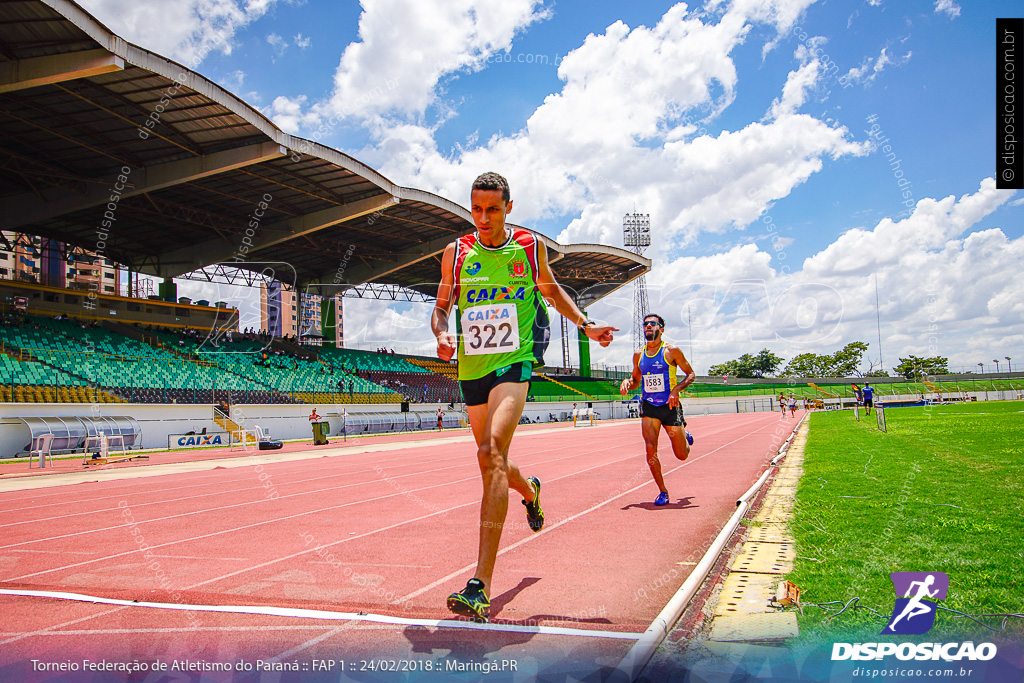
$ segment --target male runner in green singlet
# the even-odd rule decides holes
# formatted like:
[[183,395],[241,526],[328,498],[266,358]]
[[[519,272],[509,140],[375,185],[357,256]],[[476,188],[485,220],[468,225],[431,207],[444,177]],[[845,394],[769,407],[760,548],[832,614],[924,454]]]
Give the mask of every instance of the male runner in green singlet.
[[[457,614],[478,619],[488,619],[491,580],[507,507],[509,486],[522,495],[531,530],[540,531],[544,518],[539,499],[541,484],[536,477],[524,478],[515,464],[508,461],[509,446],[525,405],[534,363],[541,363],[550,333],[544,298],[553,303],[556,310],[581,328],[588,337],[607,347],[618,328],[597,325],[587,319],[557,282],[549,268],[545,244],[530,230],[506,228],[505,219],[513,206],[507,181],[496,173],[484,173],[474,181],[471,193],[471,213],[477,230],[448,245],[443,254],[441,281],[431,322],[440,359],[446,361],[458,352],[458,375],[467,406],[483,482],[477,571],[464,590],[448,596],[447,607]],[[453,305],[458,305],[458,337],[449,330],[449,318]]]

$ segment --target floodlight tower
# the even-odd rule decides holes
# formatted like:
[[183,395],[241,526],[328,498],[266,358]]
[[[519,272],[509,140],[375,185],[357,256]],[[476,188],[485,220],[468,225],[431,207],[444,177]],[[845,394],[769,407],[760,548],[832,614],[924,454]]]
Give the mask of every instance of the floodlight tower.
[[[623,233],[624,245],[638,255],[642,255],[645,249],[651,245],[650,232],[650,219],[649,214],[632,213],[624,215],[623,224]],[[643,317],[647,314],[649,305],[646,284],[646,279],[643,274],[634,284],[634,306],[633,339],[634,348],[639,348],[646,343],[643,327]]]

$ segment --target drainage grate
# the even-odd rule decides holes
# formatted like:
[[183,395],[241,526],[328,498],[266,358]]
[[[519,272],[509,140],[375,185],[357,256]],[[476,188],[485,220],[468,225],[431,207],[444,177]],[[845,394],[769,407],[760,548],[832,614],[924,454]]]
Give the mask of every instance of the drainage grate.
[[791,571],[795,557],[795,549],[791,543],[764,543],[750,542],[742,545],[742,552],[737,558],[733,567],[734,571],[774,574],[782,574]]

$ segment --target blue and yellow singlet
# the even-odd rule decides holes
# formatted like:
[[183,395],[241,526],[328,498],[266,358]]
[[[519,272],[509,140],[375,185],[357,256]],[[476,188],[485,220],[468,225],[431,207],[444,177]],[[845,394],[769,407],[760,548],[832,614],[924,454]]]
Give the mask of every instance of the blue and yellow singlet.
[[667,404],[672,389],[676,383],[676,366],[669,363],[665,356],[665,350],[668,345],[663,341],[661,346],[653,355],[649,355],[647,347],[643,347],[639,363],[639,367],[642,378],[642,399],[653,405],[658,406]]

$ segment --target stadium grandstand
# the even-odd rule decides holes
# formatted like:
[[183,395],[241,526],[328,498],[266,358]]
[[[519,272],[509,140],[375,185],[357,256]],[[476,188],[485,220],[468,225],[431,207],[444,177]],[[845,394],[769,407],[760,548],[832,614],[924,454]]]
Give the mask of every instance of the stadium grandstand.
[[[17,420],[40,415],[74,416],[91,412],[139,417],[148,405],[193,406],[179,424],[220,414],[245,415],[273,408],[297,422],[310,404],[343,406],[345,411],[408,410],[408,404],[455,404],[461,399],[454,366],[437,360],[342,348],[342,296],[430,302],[436,294],[441,252],[450,241],[473,230],[470,213],[462,206],[423,190],[397,186],[366,165],[332,148],[284,133],[257,110],[193,70],[119,38],[78,5],[67,0],[0,3],[0,312],[0,385],[5,431]],[[544,237],[554,273],[583,308],[648,271],[650,261],[619,248],[602,245],[562,245]],[[261,290],[263,302],[258,325],[247,327],[238,306],[229,301],[192,301],[177,295],[182,278]],[[283,291],[315,319],[298,334],[280,323]],[[563,327],[563,357],[570,343],[579,344],[584,375],[589,369],[588,339],[569,339]],[[0,438],[8,456],[11,439]]]

